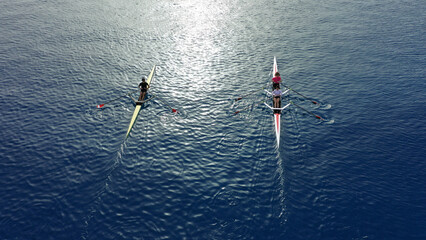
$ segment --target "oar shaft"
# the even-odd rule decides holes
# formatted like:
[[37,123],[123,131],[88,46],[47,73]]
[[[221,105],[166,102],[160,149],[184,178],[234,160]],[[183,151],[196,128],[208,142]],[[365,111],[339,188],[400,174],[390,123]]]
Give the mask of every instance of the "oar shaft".
[[266,88],[264,87],[261,88],[253,91],[252,91],[238,98],[234,99],[236,101],[241,100],[241,99],[251,95],[264,89]]
[[290,103],[303,110],[313,116],[317,118],[317,119],[324,120],[324,119],[310,111],[298,105],[291,101],[290,102]]
[[139,91],[140,90],[135,90],[137,91],[132,91],[126,94],[116,98],[108,101],[102,104],[96,106],[99,108],[102,108],[104,105],[120,99],[127,96],[132,93]]
[[242,111],[246,110],[250,108],[258,105],[265,102],[267,100],[263,100],[253,105],[250,105],[240,110],[235,112],[234,114],[237,114],[241,112]]
[[[165,105],[171,109],[173,110],[171,111],[177,113],[178,112],[177,109],[174,108],[170,106],[170,105],[160,98],[156,98],[159,100]],[[155,94],[154,97],[157,97]]]
[[307,100],[311,101],[313,104],[317,104],[317,102],[312,100],[300,93],[286,85],[283,84],[283,86],[287,88],[292,91],[301,96]]

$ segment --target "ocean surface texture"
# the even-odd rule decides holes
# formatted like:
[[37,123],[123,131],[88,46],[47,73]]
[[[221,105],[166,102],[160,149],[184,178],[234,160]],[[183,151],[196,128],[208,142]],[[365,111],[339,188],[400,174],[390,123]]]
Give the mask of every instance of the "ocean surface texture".
[[[426,239],[426,5],[424,0],[118,0],[79,0],[69,1],[1,0],[0,5],[0,234],[1,240],[52,239],[182,239],[361,240]],[[276,145],[272,111],[262,103],[272,104],[264,89],[269,90],[274,55],[285,85],[292,89],[282,101],[295,103],[284,111],[281,120],[281,143]],[[137,88],[142,76],[147,76],[154,65],[158,66],[147,97],[155,97],[144,105],[129,137],[124,137],[136,104],[125,94],[138,98]],[[106,103],[100,110],[95,105]]]

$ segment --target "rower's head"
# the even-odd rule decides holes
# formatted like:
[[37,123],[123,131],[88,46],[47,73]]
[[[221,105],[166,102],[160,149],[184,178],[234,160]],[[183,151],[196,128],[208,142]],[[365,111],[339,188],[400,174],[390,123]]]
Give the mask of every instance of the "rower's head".
[[276,72],[275,75],[276,77],[280,76],[279,72]]
[[145,82],[146,81],[146,77],[142,77],[142,81]]
[[276,84],[275,89],[279,90],[281,88],[279,87],[281,86],[277,85]]

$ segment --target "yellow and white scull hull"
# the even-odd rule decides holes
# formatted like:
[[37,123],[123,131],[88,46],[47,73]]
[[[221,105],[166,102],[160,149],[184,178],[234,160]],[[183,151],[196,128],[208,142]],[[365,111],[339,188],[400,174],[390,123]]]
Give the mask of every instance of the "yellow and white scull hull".
[[[136,106],[132,116],[132,118],[127,131],[125,139],[126,138],[129,136],[129,135],[136,120],[139,114],[141,108],[143,104],[144,103],[136,103]],[[154,65],[146,81],[150,86],[151,82],[151,81],[154,75],[156,66]],[[144,100],[143,98],[142,101]],[[146,98],[146,95],[145,96]]]

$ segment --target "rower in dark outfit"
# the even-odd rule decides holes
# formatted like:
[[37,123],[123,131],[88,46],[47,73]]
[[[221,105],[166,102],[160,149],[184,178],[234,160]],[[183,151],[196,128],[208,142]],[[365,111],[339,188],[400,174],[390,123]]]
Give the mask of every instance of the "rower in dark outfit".
[[140,86],[138,86],[141,91],[140,94],[138,101],[143,101],[145,97],[146,93],[150,86],[149,85],[146,81],[146,78],[144,77],[142,77],[142,82],[138,85]]

